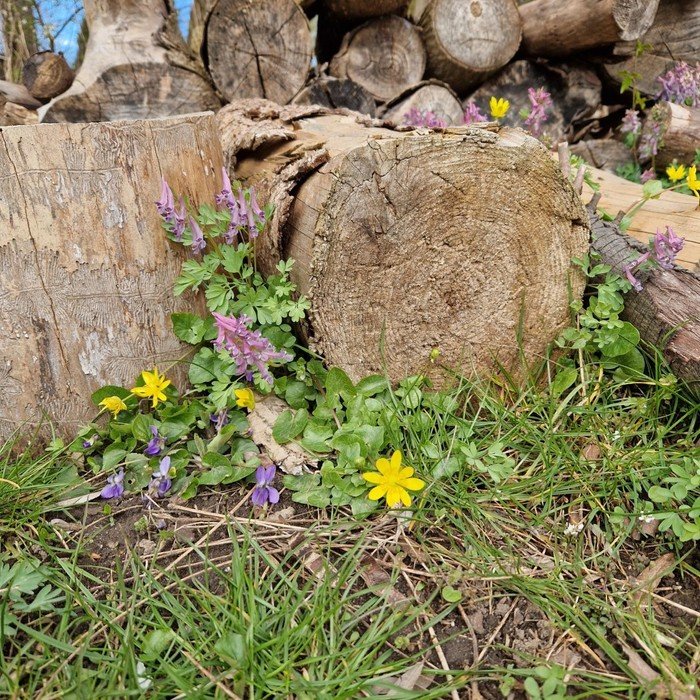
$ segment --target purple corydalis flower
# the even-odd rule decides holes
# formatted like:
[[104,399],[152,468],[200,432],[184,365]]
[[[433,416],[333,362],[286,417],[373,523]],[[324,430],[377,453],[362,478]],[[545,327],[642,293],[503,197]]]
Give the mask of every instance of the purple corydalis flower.
[[657,230],[653,243],[653,257],[661,268],[669,270],[673,268],[673,264],[677,255],[682,249],[684,245],[684,239],[676,235],[671,226],[666,226],[666,230],[663,234]]
[[530,114],[525,120],[525,124],[529,127],[532,135],[539,136],[543,123],[547,121],[548,117],[547,110],[553,105],[550,93],[543,88],[533,89],[535,88],[528,88],[528,96],[531,106]]
[[694,68],[682,60],[666,73],[658,78],[662,86],[658,96],[662,100],[693,107],[700,107],[700,62]]
[[181,196],[180,201],[180,206],[179,210],[175,210],[173,216],[173,235],[177,241],[181,241],[185,227],[187,214],[184,200]]
[[657,155],[661,138],[662,124],[650,117],[647,121],[639,143],[638,151],[639,157],[643,160],[648,160]]
[[150,429],[152,437],[144,450],[144,454],[150,456],[155,456],[160,454],[165,444],[165,438],[159,435],[157,427],[153,424]]
[[275,477],[276,471],[276,467],[273,463],[271,465],[258,467],[256,471],[256,485],[251,494],[251,500],[254,505],[258,507],[262,507],[268,503],[275,504],[279,502],[280,495],[278,490],[271,485]]
[[156,201],[156,205],[158,212],[165,221],[169,223],[173,223],[174,211],[174,197],[171,189],[166,180],[162,177],[161,184],[161,190],[160,199]]
[[125,476],[123,467],[116,473],[107,478],[107,484],[103,489],[100,494],[102,498],[107,499],[120,498],[123,494],[125,489],[123,484],[124,476]]
[[646,252],[630,263],[623,266],[623,272],[627,279],[634,289],[638,292],[642,291],[643,287],[640,281],[634,276],[633,271],[649,260],[651,256],[651,252]]
[[463,120],[465,124],[469,124],[483,122],[487,121],[487,117],[483,114],[478,106],[473,101],[469,101],[466,106]]
[[192,249],[195,254],[200,252],[206,248],[206,242],[203,233],[197,222],[190,216],[190,225],[192,233]]
[[642,125],[639,117],[639,113],[637,110],[627,109],[621,123],[620,130],[622,134],[632,133],[635,137],[639,134]]
[[256,368],[265,381],[272,383],[273,378],[268,369],[267,364],[274,360],[290,360],[291,356],[285,352],[276,350],[270,341],[258,331],[252,331],[247,327],[251,320],[243,314],[240,318],[232,317],[227,317],[217,313],[213,313],[218,330],[218,336],[213,342],[214,348],[227,350],[236,363],[237,374],[243,376],[248,381],[253,381],[253,372]]
[[640,178],[641,183],[645,183],[651,180],[655,179],[655,172],[652,168],[648,168],[641,173]]
[[403,123],[410,126],[432,128],[444,128],[448,125],[445,120],[439,117],[436,113],[431,110],[421,110],[414,107],[409,110],[404,116]]
[[172,484],[172,480],[170,477],[170,465],[171,461],[169,456],[165,456],[160,462],[158,470],[152,474],[151,481],[149,484],[148,489],[149,494],[163,498],[170,489]]

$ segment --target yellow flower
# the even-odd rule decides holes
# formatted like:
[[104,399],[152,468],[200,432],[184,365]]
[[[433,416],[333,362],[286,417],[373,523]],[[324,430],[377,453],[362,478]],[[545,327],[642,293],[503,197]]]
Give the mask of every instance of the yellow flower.
[[677,182],[685,178],[686,174],[686,167],[682,164],[678,164],[674,162],[674,163],[668,166],[666,170],[667,175],[672,182]]
[[697,169],[695,165],[689,168],[686,182],[688,186],[700,200],[700,180],[697,176]]
[[510,107],[509,101],[503,98],[498,98],[498,100],[495,96],[491,96],[489,104],[490,108],[491,116],[497,119],[504,117],[507,113]]
[[114,396],[109,396],[104,399],[98,404],[108,411],[112,412],[113,416],[115,417],[122,411],[127,409],[127,405],[125,403],[120,397],[113,395]]
[[362,474],[363,478],[370,483],[376,485],[368,494],[369,500],[378,500],[384,497],[388,506],[392,508],[400,505],[411,506],[411,497],[407,491],[417,491],[425,487],[425,482],[413,476],[415,470],[408,466],[402,466],[402,454],[398,450],[393,453],[391,460],[384,458],[377,459],[375,466],[378,472],[367,472]]
[[143,386],[135,387],[131,390],[131,393],[141,398],[151,398],[153,408],[157,407],[158,403],[167,399],[164,390],[172,383],[163,375],[159,375],[157,367],[152,372],[142,371],[141,376],[144,383]]
[[252,410],[255,408],[255,398],[253,392],[247,388],[239,389],[234,391],[236,398],[236,402],[237,406],[245,408]]

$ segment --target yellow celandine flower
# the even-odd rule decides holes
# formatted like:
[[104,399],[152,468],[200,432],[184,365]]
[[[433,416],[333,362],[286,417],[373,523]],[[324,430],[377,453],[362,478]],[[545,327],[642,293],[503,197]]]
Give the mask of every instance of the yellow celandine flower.
[[504,117],[507,113],[510,107],[509,101],[503,98],[497,98],[493,95],[490,99],[489,105],[491,114],[491,116],[497,119]]
[[682,164],[676,164],[675,162],[667,167],[666,172],[669,178],[673,182],[677,182],[685,178],[686,174],[686,167]]
[[400,505],[411,506],[411,497],[407,491],[417,491],[425,487],[425,482],[413,476],[415,470],[408,466],[402,466],[402,453],[398,450],[393,453],[391,460],[380,458],[375,462],[376,472],[366,472],[362,474],[363,478],[370,483],[376,485],[368,494],[369,500],[378,500],[384,497],[388,506],[392,508]]
[[152,408],[157,407],[158,403],[166,400],[166,396],[163,390],[171,384],[170,380],[166,380],[165,375],[160,375],[156,366],[152,372],[144,371],[140,375],[144,383],[143,386],[135,387],[131,389],[131,393],[141,398],[148,398],[152,399]]
[[688,186],[700,201],[700,180],[697,176],[697,170],[696,166],[689,167],[689,169],[686,181]]
[[247,388],[239,389],[234,391],[236,398],[236,404],[240,407],[247,408],[252,411],[255,407],[255,398],[253,392]]
[[101,406],[112,413],[115,418],[121,411],[122,411],[127,409],[127,404],[119,397],[115,395],[104,398],[100,403],[99,401],[99,406]]

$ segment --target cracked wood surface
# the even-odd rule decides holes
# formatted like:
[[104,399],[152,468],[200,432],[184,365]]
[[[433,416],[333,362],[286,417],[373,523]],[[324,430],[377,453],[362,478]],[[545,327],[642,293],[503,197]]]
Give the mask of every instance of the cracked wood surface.
[[217,115],[226,157],[235,166],[230,175],[246,179],[277,206],[270,233],[259,241],[259,267],[268,272],[282,256],[296,260],[292,278],[312,301],[309,323],[302,330],[312,347],[355,379],[385,369],[393,380],[426,370],[440,383],[447,373],[427,361],[432,349],[438,347],[445,367],[487,375],[495,373],[499,362],[516,375],[522,375],[518,336],[527,362],[540,361],[547,346],[569,319],[569,284],[575,297],[582,293],[583,281],[569,259],[588,250],[588,221],[581,202],[540,143],[518,130],[464,127],[435,132],[420,129],[400,132],[358,122],[357,115],[324,114],[311,116],[259,100],[229,105]]
[[[220,187],[221,149],[212,114],[149,121],[42,125],[0,129],[0,380],[0,440],[25,423],[34,425],[45,413],[54,423],[59,433],[70,437],[79,426],[96,413],[89,395],[105,383],[130,386],[140,371],[158,364],[161,370],[184,354],[185,348],[174,338],[168,314],[199,307],[199,301],[172,297],[172,287],[183,257],[164,237],[154,203],[159,193],[161,175],[167,178],[175,191],[189,197],[193,204],[209,201]],[[176,366],[167,375],[181,386],[187,372]]]

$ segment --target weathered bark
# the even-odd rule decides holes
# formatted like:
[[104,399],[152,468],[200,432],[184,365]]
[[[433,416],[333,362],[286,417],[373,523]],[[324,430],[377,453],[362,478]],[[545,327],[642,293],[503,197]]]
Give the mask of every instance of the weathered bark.
[[399,14],[405,9],[408,4],[408,0],[323,0],[324,4],[333,15],[340,18],[353,20],[369,18],[392,14]]
[[221,149],[213,115],[189,115],[169,119],[101,124],[64,124],[15,127],[0,131],[0,221],[0,439],[25,423],[35,423],[45,412],[62,436],[73,436],[76,427],[96,413],[90,402],[90,393],[106,383],[130,386],[139,372],[157,364],[177,384],[182,385],[185,373],[181,366],[169,367],[184,351],[172,333],[168,314],[200,304],[172,296],[172,284],[180,269],[181,255],[165,238],[154,203],[159,194],[162,175],[195,205],[210,200],[220,186]]
[[310,320],[303,332],[312,347],[355,379],[385,369],[392,380],[425,371],[427,366],[440,382],[446,375],[427,361],[432,348],[440,347],[443,364],[464,373],[496,374],[498,362],[517,375],[522,373],[518,336],[527,362],[540,361],[548,344],[569,318],[569,284],[574,297],[582,293],[583,281],[569,261],[588,249],[588,223],[582,203],[541,144],[519,130],[459,127],[436,133],[393,130],[362,125],[352,116],[326,115],[305,118],[301,107],[283,109],[264,101],[245,101],[227,106],[217,115],[225,154],[236,167],[230,174],[254,185],[276,208],[268,236],[259,242],[259,267],[267,273],[281,257],[296,260],[292,278],[311,301]]
[[513,0],[432,0],[422,13],[420,21],[424,31],[424,39],[428,56],[428,75],[447,82],[460,94],[479,83],[508,63],[519,47],[521,38],[521,22],[517,7]]
[[419,112],[431,112],[448,126],[463,124],[463,108],[456,94],[448,85],[439,81],[423,81],[400,95],[388,105],[383,117],[387,121],[397,125],[407,124],[406,119],[413,109]]
[[39,113],[44,122],[71,121],[100,121],[157,117],[217,109],[220,103],[206,77],[203,68],[188,51],[169,11],[169,0],[84,0],[85,12],[89,33],[84,59],[71,87],[42,108]]
[[664,0],[659,6],[654,23],[641,39],[642,43],[649,46],[640,56],[636,56],[636,41],[615,43],[613,54],[621,60],[615,63],[610,63],[605,66],[607,74],[619,84],[624,73],[633,73],[637,75],[635,86],[645,95],[656,96],[661,88],[658,77],[673,67],[677,61],[685,61],[693,65],[700,60],[700,3],[695,0]]
[[30,109],[37,109],[42,103],[33,96],[31,94],[24,85],[19,84],[6,81],[0,80],[0,93],[6,100]]
[[205,39],[208,67],[215,84],[227,100],[255,97],[264,97],[281,104],[288,103],[303,86],[307,78],[313,51],[312,42],[308,21],[303,11],[294,0],[259,0],[253,4],[248,0],[219,0],[208,17]]
[[336,77],[350,79],[362,86],[379,101],[388,101],[421,80],[426,67],[426,54],[418,29],[405,19],[393,15],[370,21],[346,35],[339,51],[330,63],[330,73]]
[[332,109],[349,109],[373,117],[376,113],[376,102],[370,93],[360,85],[349,79],[339,79],[323,76],[311,82],[294,98],[293,103],[303,105],[318,105]]
[[32,55],[24,64],[22,75],[22,82],[32,95],[39,100],[45,102],[67,90],[70,86],[74,78],[74,74],[62,54],[57,54],[50,51],[44,51]]
[[637,40],[652,26],[660,0],[534,0],[519,7],[522,18],[522,41],[524,51],[533,56],[560,56],[614,43],[621,40]]
[[208,17],[217,0],[194,0],[191,9],[188,31],[187,42],[189,46],[197,55],[201,55],[204,42],[205,28]]
[[[631,291],[625,297],[625,308],[623,317],[637,327],[644,343],[661,350],[673,373],[696,393],[700,393],[700,277],[684,269],[676,268],[672,270],[656,270],[639,276],[644,284],[641,292]],[[602,221],[589,209],[592,232],[592,248],[601,254],[603,262],[612,266],[619,274],[623,274],[623,266],[639,257],[641,248],[621,232],[615,224]]]
[[700,148],[700,109],[667,102],[659,102],[653,108],[653,113],[644,124],[644,130],[651,128],[652,122],[659,124],[660,128],[659,150],[656,156],[656,165],[664,167],[676,160],[680,163],[688,165],[693,163],[697,149]]
[[548,112],[549,117],[543,126],[542,134],[555,142],[571,138],[575,132],[576,125],[592,114],[601,103],[601,83],[595,72],[584,65],[575,63],[556,64],[539,61],[520,60],[513,62],[483,84],[464,101],[465,107],[468,101],[474,101],[487,116],[489,99],[493,94],[508,99],[511,104],[510,110],[500,123],[526,128],[519,114],[521,109],[530,107],[528,88],[545,88],[552,96],[552,105]]
[[36,111],[15,103],[8,101],[2,106],[2,114],[0,117],[0,125],[7,126],[34,124],[38,122],[38,116]]

